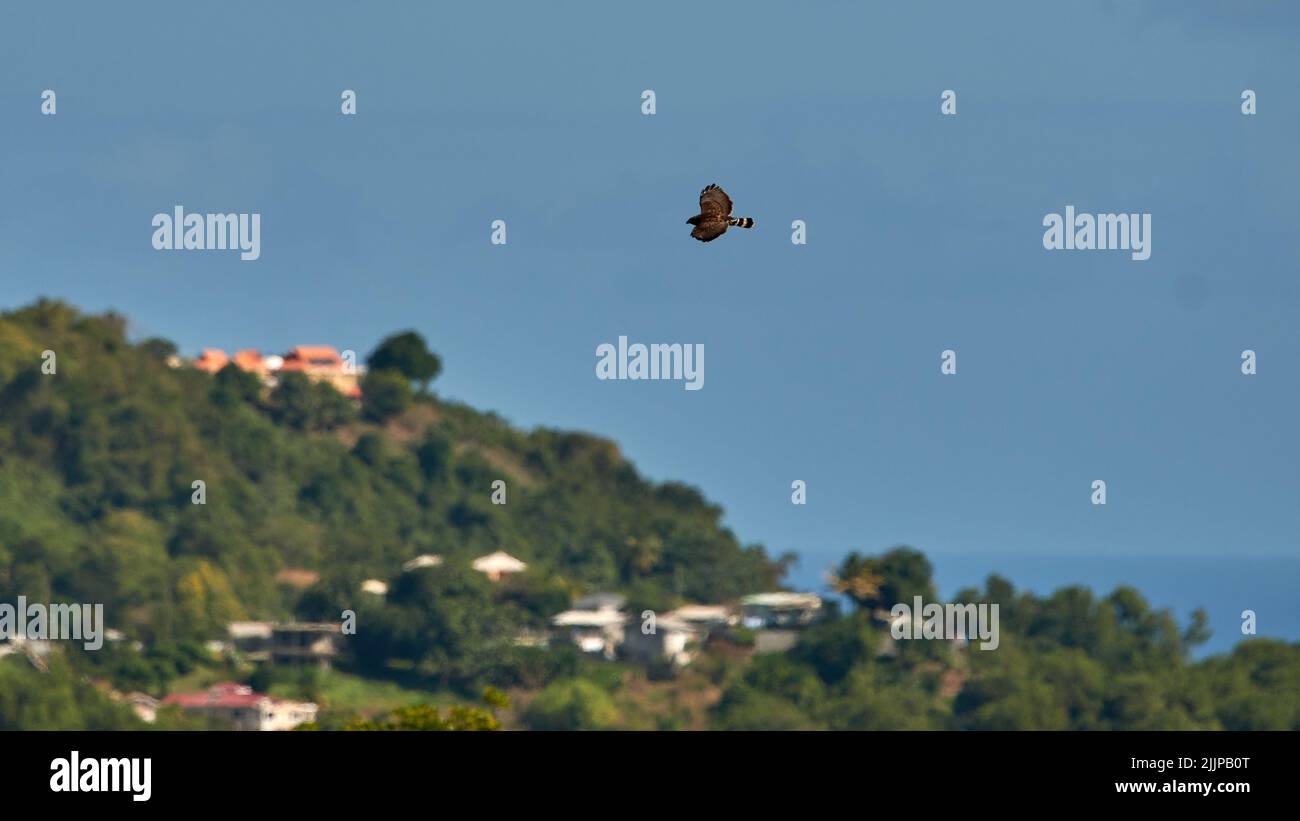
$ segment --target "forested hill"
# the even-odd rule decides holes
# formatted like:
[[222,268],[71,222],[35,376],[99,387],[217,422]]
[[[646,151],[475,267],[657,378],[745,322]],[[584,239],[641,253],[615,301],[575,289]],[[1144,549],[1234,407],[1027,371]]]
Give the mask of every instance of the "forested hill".
[[[781,569],[758,546],[743,546],[720,522],[722,511],[686,484],[647,482],[612,442],[583,433],[515,429],[495,415],[439,400],[425,387],[442,366],[413,333],[392,337],[372,355],[360,408],[330,388],[292,374],[268,392],[254,376],[230,366],[214,375],[176,363],[174,345],[164,340],[128,341],[126,318],[86,315],[63,303],[44,300],[0,317],[0,599],[102,602],[108,624],[144,641],[185,641],[217,636],[228,620],[334,613],[356,599],[363,579],[395,580],[403,562],[425,552],[441,555],[451,569],[490,551],[503,550],[531,564],[527,579],[511,591],[515,626],[539,625],[575,593],[598,589],[622,590],[634,601],[661,608],[681,600],[713,601],[776,585]],[[494,481],[506,481],[506,505],[492,504]],[[204,482],[205,504],[194,504],[196,481]]]
[[[123,317],[83,315],[65,304],[46,301],[0,317],[0,601],[102,603],[106,623],[138,641],[111,641],[92,653],[69,641],[45,665],[0,657],[0,730],[199,726],[196,718],[166,709],[146,726],[112,694],[192,692],[218,680],[245,679],[258,690],[321,702],[325,728],[347,727],[419,698],[414,718],[438,717],[428,703],[479,696],[489,684],[519,699],[505,724],[532,728],[917,729],[1300,729],[1300,645],[1244,637],[1230,655],[1192,662],[1188,651],[1206,638],[1204,612],[1185,626],[1123,586],[1101,598],[1078,586],[1034,596],[995,576],[955,600],[1001,607],[998,651],[960,650],[943,641],[892,641],[878,615],[898,602],[937,601],[930,564],[918,551],[898,547],[876,557],[849,553],[831,580],[853,607],[805,629],[789,652],[758,654],[750,631],[733,630],[677,673],[585,659],[567,642],[543,649],[531,640],[580,593],[609,589],[627,594],[629,611],[666,610],[683,601],[720,602],[779,584],[782,566],[720,526],[721,510],[685,485],[648,483],[609,441],[578,433],[515,430],[496,416],[439,400],[428,391],[443,365],[418,336],[405,331],[378,342],[368,361],[359,407],[332,387],[282,369],[275,389],[233,365],[212,373],[183,364],[165,340],[128,341]],[[339,621],[344,610],[355,611],[356,633],[348,634],[341,665],[328,679],[265,666],[252,668],[210,652],[205,640],[222,636],[229,621],[246,618]],[[528,563],[528,570],[495,584],[469,567],[472,558],[501,549]],[[438,567],[402,572],[402,564],[424,553],[443,557]],[[388,583],[385,596],[360,591],[370,578]],[[493,504],[493,484],[505,481],[506,504]]]

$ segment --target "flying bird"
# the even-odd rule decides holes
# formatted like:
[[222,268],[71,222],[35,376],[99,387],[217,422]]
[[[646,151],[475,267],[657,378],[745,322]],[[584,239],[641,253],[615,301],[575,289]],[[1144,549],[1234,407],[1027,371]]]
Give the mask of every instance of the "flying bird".
[[701,242],[708,242],[720,236],[731,226],[750,228],[754,225],[754,219],[732,217],[732,201],[724,191],[715,184],[710,184],[700,193],[700,213],[686,221],[694,227],[690,235]]

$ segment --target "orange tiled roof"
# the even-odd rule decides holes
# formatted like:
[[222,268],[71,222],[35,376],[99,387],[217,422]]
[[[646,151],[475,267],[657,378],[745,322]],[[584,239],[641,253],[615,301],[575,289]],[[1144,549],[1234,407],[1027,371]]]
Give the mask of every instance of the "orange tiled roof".
[[246,371],[258,371],[263,369],[263,358],[258,350],[248,349],[239,351],[234,355],[233,360],[237,366]]
[[207,348],[202,351],[200,356],[194,362],[196,368],[213,373],[217,372],[227,364],[230,360],[226,353],[222,349]]
[[334,347],[322,345],[300,345],[295,347],[284,356],[284,370],[302,370],[312,368],[341,368],[343,364],[341,357]]

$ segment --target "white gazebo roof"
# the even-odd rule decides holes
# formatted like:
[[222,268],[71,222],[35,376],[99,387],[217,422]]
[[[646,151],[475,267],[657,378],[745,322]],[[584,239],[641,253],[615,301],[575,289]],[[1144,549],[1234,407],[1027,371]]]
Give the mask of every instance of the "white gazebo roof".
[[475,559],[472,564],[472,568],[477,571],[487,573],[503,573],[520,572],[527,568],[527,564],[501,550]]
[[765,607],[780,609],[818,609],[823,605],[820,596],[810,593],[798,593],[781,591],[748,595],[741,599],[742,604],[750,606]]
[[403,572],[408,572],[416,569],[441,565],[443,560],[441,556],[433,554],[423,554],[405,562],[402,566]]
[[731,609],[725,605],[686,604],[666,614],[690,622],[727,622],[731,616]]
[[245,621],[235,621],[228,624],[228,635],[235,639],[246,638],[270,638],[273,625],[269,622]]
[[625,614],[616,611],[604,610],[567,610],[552,617],[552,624],[558,627],[609,627],[623,624],[627,618]]

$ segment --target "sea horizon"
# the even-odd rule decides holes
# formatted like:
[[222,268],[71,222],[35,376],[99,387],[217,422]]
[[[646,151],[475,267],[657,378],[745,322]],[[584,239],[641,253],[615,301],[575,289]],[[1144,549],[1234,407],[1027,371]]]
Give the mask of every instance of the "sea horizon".
[[[1293,642],[1300,641],[1300,604],[1295,601],[1293,586],[1300,573],[1300,557],[1103,555],[1064,554],[1052,556],[1017,553],[960,554],[928,551],[918,546],[933,566],[935,586],[945,601],[967,586],[981,588],[988,575],[997,574],[1009,580],[1017,590],[1046,596],[1063,587],[1080,584],[1102,598],[1121,585],[1135,588],[1153,609],[1169,609],[1184,629],[1198,606],[1206,611],[1212,637],[1192,653],[1195,659],[1231,652],[1239,641],[1254,638],[1272,638]],[[843,557],[820,554],[802,556],[785,581],[788,586],[824,593],[830,592],[825,580],[827,569]],[[1241,635],[1241,611],[1249,609],[1256,611],[1256,636]]]

